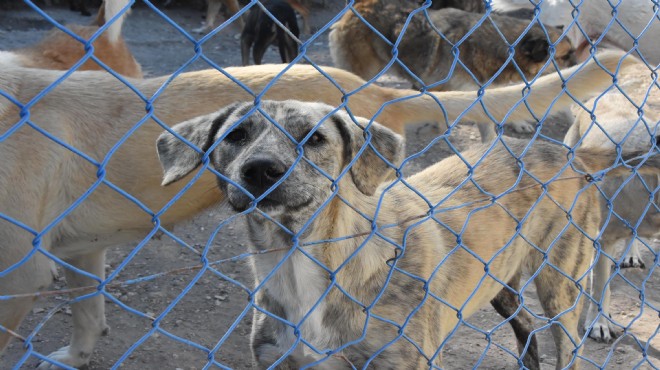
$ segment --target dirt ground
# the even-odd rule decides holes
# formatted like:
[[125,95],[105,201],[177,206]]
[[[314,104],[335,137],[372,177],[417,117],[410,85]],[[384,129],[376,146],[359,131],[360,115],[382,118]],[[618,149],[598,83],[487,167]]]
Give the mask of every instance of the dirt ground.
[[[253,284],[246,258],[240,256],[247,251],[242,220],[231,221],[210,242],[209,261],[219,261],[203,273],[187,267],[200,265],[199,254],[220,223],[229,217],[230,211],[221,205],[171,230],[188,248],[165,236],[109,249],[107,267],[109,273],[115,271],[129,254],[138,251],[113,282],[125,282],[108,287],[113,299],[107,299],[107,317],[111,330],[110,335],[101,339],[91,359],[90,369],[105,369],[115,366],[125,369],[200,369],[209,361],[209,350],[220,347],[213,355],[214,361],[229,368],[245,369],[253,367],[249,347],[249,337],[252,312],[246,308],[248,297],[247,288]],[[646,250],[646,270],[632,269],[622,273],[630,283],[618,276],[613,281],[612,315],[614,320],[629,328],[628,333],[612,344],[597,343],[589,339],[585,340],[583,368],[653,368],[648,363],[641,364],[645,352],[655,368],[660,367],[660,340],[656,335],[660,328],[660,273],[657,265],[653,266],[654,255]],[[138,7],[126,21],[124,34],[132,50],[148,76],[158,76],[172,73],[194,56],[193,44],[149,8]],[[511,353],[517,353],[513,333],[507,325],[494,331],[490,346],[484,334],[463,325],[444,350],[444,363],[447,368],[460,369],[475,367],[490,369],[512,369],[518,367]],[[64,293],[40,300],[18,332],[25,337],[38,328],[32,342],[36,351],[45,355],[69,343],[71,317]],[[33,44],[52,26],[34,11],[21,7],[0,11],[0,50],[8,50]],[[220,33],[203,45],[205,55],[222,67],[240,64],[238,28],[234,26]],[[201,25],[202,11],[195,6],[180,6],[162,11],[187,31]],[[408,154],[418,153],[436,134],[438,129],[429,124],[409,128],[406,134]],[[22,343],[14,340],[0,361],[0,369],[34,367],[38,360],[32,357],[21,363],[24,352]],[[311,12],[313,31],[328,23],[342,9],[343,1],[327,1],[324,7],[317,3]],[[408,167],[405,173],[410,174],[448,155],[452,151],[445,144],[433,146]],[[485,332],[493,330],[502,319],[490,307],[486,307],[468,319],[469,323]],[[461,150],[480,141],[476,127],[466,124],[458,127],[449,140]],[[307,52],[309,59],[320,65],[332,65],[325,33],[314,40]],[[538,331],[544,369],[554,368],[554,346],[549,330]],[[546,122],[543,133],[561,140],[568,126],[567,116],[560,116]],[[91,20],[63,8],[47,8],[48,13],[60,22],[86,23]],[[527,289],[529,306],[540,315],[541,311],[535,299],[534,288]],[[265,62],[279,62],[279,54],[273,48],[266,54]],[[404,82],[385,77],[382,82],[392,86],[409,86]],[[160,331],[154,330],[152,319],[169,310],[159,323]],[[187,70],[210,68],[204,62],[196,61]],[[64,289],[66,284],[60,278],[52,290]],[[640,302],[640,290],[647,302]]]

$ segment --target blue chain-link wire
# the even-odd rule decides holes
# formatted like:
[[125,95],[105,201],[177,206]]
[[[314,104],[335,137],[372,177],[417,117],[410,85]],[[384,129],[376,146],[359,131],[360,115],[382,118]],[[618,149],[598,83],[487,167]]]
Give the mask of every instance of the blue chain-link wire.
[[[477,367],[483,364],[487,350],[493,345],[511,355],[522,367],[522,360],[517,353],[492,340],[491,335],[508,322],[510,318],[499,323],[490,330],[484,330],[464,320],[461,313],[463,308],[476,293],[484,280],[488,277],[497,281],[505,289],[511,290],[518,295],[521,303],[515,314],[524,309],[537,319],[544,320],[546,324],[534,330],[532,334],[542,331],[553,325],[562,325],[554,318],[548,318],[535,313],[524,305],[524,293],[529,285],[538,275],[543,268],[553,268],[566,278],[572,278],[548,261],[548,255],[559,240],[561,233],[545,249],[537,246],[520,233],[520,226],[530,214],[533,208],[523,218],[516,221],[519,225],[511,239],[489,260],[483,260],[467,246],[462,243],[462,235],[473,214],[481,209],[497,204],[497,199],[517,188],[523,175],[534,178],[543,190],[542,195],[537,202],[543,197],[551,198],[546,187],[558,178],[569,166],[579,172],[572,164],[574,153],[573,148],[569,148],[569,160],[550,181],[542,182],[525,169],[524,158],[525,154],[537,140],[542,139],[560,143],[540,132],[549,112],[533,112],[524,98],[532,91],[534,82],[540,75],[532,76],[529,81],[513,58],[516,46],[522,40],[524,33],[509,45],[509,53],[506,63],[487,81],[480,82],[460,59],[459,47],[483,22],[491,22],[505,43],[506,39],[489,17],[492,11],[490,1],[485,0],[486,11],[481,20],[460,40],[452,45],[451,52],[454,58],[449,75],[441,81],[426,86],[398,57],[398,48],[413,16],[422,13],[430,21],[428,10],[432,1],[426,0],[410,13],[397,40],[390,41],[376,29],[354,8],[355,0],[348,1],[345,7],[331,20],[305,41],[301,41],[288,32],[299,43],[299,55],[257,94],[235,78],[203,53],[204,44],[256,5],[268,15],[272,17],[278,26],[286,29],[259,1],[253,0],[228,20],[198,40],[191,35],[161,11],[148,0],[143,0],[147,7],[173,27],[189,41],[194,51],[194,56],[180,66],[151,97],[146,96],[136,88],[127,80],[109,68],[94,55],[93,42],[133,4],[134,0],[130,1],[126,8],[103,26],[88,40],[81,38],[57,22],[37,6],[30,0],[23,0],[27,5],[54,26],[71,36],[84,46],[85,56],[49,86],[26,103],[19,102],[7,92],[0,91],[1,95],[19,108],[19,120],[0,137],[0,145],[12,137],[15,132],[26,125],[90,163],[97,168],[97,179],[82,195],[57,217],[41,230],[36,230],[13,218],[0,212],[0,218],[28,232],[34,236],[32,243],[33,248],[25,257],[0,273],[0,278],[7,275],[38,253],[42,254],[65,268],[76,272],[96,281],[98,285],[95,292],[84,294],[66,302],[68,304],[98,295],[102,295],[130,313],[141,317],[152,319],[148,315],[127,305],[106,291],[106,287],[117,279],[119,274],[156,233],[162,232],[180,245],[199,254],[200,264],[197,268],[197,272],[187,285],[153,321],[152,328],[139,339],[115,362],[113,369],[117,368],[140,346],[155,333],[160,333],[184,345],[190,346],[207,353],[208,361],[204,368],[216,367],[229,368],[214,357],[239,324],[248,314],[256,310],[271,318],[278,320],[292,329],[296,337],[295,343],[270,368],[277,366],[300,345],[304,345],[317,354],[323,356],[320,360],[307,366],[311,367],[332,355],[339,353],[344,349],[360,342],[366,337],[366,329],[371,319],[388,323],[397,328],[399,332],[398,336],[373,354],[366,362],[365,367],[392,343],[398,340],[406,340],[417,348],[420,354],[427,358],[429,366],[435,368],[433,362],[460,326],[465,326],[482,334],[487,342],[486,348],[473,366]],[[520,101],[512,108],[510,113],[521,104],[525,104],[538,123],[536,131],[522,154],[518,155],[509,152],[521,169],[518,179],[504,194],[489,194],[472,179],[474,169],[480,165],[481,160],[474,164],[469,164],[461,155],[449,139],[453,129],[464,115],[460,115],[452,122],[447,122],[447,131],[433,139],[420,151],[409,156],[398,166],[388,162],[371,143],[371,133],[369,128],[387,106],[424,95],[432,97],[437,103],[447,121],[447,114],[438,98],[427,91],[447,81],[457,66],[463,68],[480,86],[474,101],[466,110],[471,109],[479,103],[498,129],[498,140],[501,144],[502,128],[509,115],[497,120],[489,114],[482,100],[485,90],[509,63],[515,67],[526,87],[521,93]],[[233,127],[240,125],[249,115],[258,112],[289,138],[296,147],[297,158],[281,179],[262,195],[255,198],[239,185],[209,166],[210,162],[209,155],[232,129],[227,130],[205,153],[184,138],[172,131],[170,127],[158,118],[154,103],[171,82],[197,60],[203,60],[211,67],[218,71],[252,96],[254,100],[254,107],[235,123]],[[266,197],[276,187],[286,179],[300,161],[304,161],[316,169],[320,175],[328,179],[332,193],[296,234],[279,224],[280,228],[291,236],[292,244],[276,267],[254,288],[249,288],[218,270],[217,266],[223,263],[244,259],[255,254],[246,253],[227,259],[211,262],[208,257],[214,239],[224,227],[241,216],[253,212],[262,212],[255,207],[258,202]],[[88,155],[41,128],[30,119],[30,109],[45,96],[65,80],[84,63],[90,59],[96,62],[135,93],[145,103],[145,115],[115,144],[102,161],[98,162]],[[50,231],[83,202],[101,185],[106,185],[135,204],[152,218],[154,227],[147,235],[104,280],[77,268],[67,263],[46,250],[42,244],[42,237]],[[115,153],[134,132],[151,119],[202,155],[202,165],[189,182],[165,205],[159,210],[152,210],[106,178],[106,168]],[[352,236],[330,240],[302,243],[300,239],[304,231],[308,229],[323,209],[335,198],[341,198],[338,193],[339,189],[338,183],[355,163],[358,157],[369,148],[374,151],[378,157],[396,171],[397,179],[384,190],[378,201],[375,215],[359,214],[372,225],[362,244],[336,270],[330,270],[302,247],[347,239]],[[346,110],[357,125],[357,120],[347,105],[352,95],[356,94],[384,75],[395,63],[422,86],[420,93],[405,97],[394,99],[382,105],[372,117],[368,117],[369,123],[364,127],[366,143],[362,146],[351,162],[335,180],[315,164],[307,159],[304,154],[304,144],[329,115],[341,110]],[[361,87],[353,91],[345,91],[318,65],[307,56],[307,48],[323,34],[335,22],[347,12],[351,12],[385,42],[392,47],[392,57],[383,69]],[[330,82],[340,90],[343,96],[342,103],[320,121],[310,133],[300,141],[296,141],[282,126],[261,109],[261,100],[278,79],[295,64],[303,61],[310,64]],[[161,322],[190,291],[207,271],[239,287],[249,295],[249,302],[231,325],[213,347],[209,348],[171,333],[160,326]],[[204,246],[203,250],[199,252],[161,225],[160,216],[170,208],[207,171],[247,193],[253,205],[241,213],[232,216],[218,224]],[[299,322],[291,322],[258,306],[255,301],[255,295],[274,275],[294,252],[300,252],[329,274],[330,284],[312,307]],[[318,348],[301,336],[299,328],[327,296],[333,288],[337,288],[349,299],[363,308],[366,314],[364,329],[360,337],[337,348]],[[441,142],[445,143],[463,162],[468,167],[466,179],[442,200],[434,205],[425,196],[407,182],[402,174],[405,167],[409,162],[425,153],[433,146]],[[398,255],[389,262],[390,270],[384,285],[373,301],[367,305],[352,296],[337,283],[336,276],[346,265],[373,238],[378,238],[388,242],[396,249]],[[397,267],[397,262],[406,252],[407,236],[416,226],[429,221],[437,222],[454,235],[456,244],[452,251],[440,262],[428,280]],[[427,284],[444,264],[449,256],[457,250],[466,251],[484,265],[484,275],[461,307],[454,307],[430,291]],[[404,330],[409,321],[429,297],[443,303],[455,311],[459,319],[456,325],[433,354],[424,354],[419,345],[406,335]],[[397,225],[380,225],[376,222],[384,197],[388,190],[397,184],[401,184],[409,188],[429,205],[429,214],[412,223],[406,227],[401,244],[387,238],[383,233],[386,229]],[[543,263],[525,282],[517,292],[489,272],[489,264],[502,253],[518,237],[525,239],[528,244],[543,254]],[[403,324],[398,324],[384,317],[380,317],[371,311],[385,292],[394,271],[424,283],[425,295],[417,307],[411,311]],[[481,207],[477,207],[468,213],[463,230],[453,230],[436,216],[450,209],[442,207],[444,201],[449,198],[467,183],[475,186],[491,199],[491,204]],[[615,3],[607,0],[612,9],[612,17],[603,34],[593,42],[576,19],[563,31],[562,38],[549,45],[550,57],[540,71],[546,70],[551,64],[558,70],[559,68],[554,59],[555,46],[567,33],[571,27],[578,27],[590,43],[592,55],[596,52],[600,43],[609,29],[615,24],[624,29],[633,40],[632,52],[637,52],[638,42],[634,35],[629,32],[617,17],[618,8],[626,5],[621,2]],[[640,312],[624,329],[628,329],[642,315],[644,306],[657,313],[660,309],[644,299],[646,284],[659,264],[660,257],[656,253],[648,275],[642,283],[641,288],[635,287],[633,283],[620,273],[620,258],[606,254],[597,247],[596,258],[607,258],[613,261],[615,266],[613,273],[609,279],[608,284],[616,277],[621,278],[640,292],[642,304]],[[635,125],[644,124],[652,138],[656,135],[657,123],[647,121],[644,116],[644,107],[652,88],[659,88],[656,68],[640,55],[649,68],[653,81],[647,93],[646,99],[638,106],[616,83],[616,78],[613,74],[614,83],[610,91],[615,89],[624,95],[630,103],[636,107],[639,113],[639,118]],[[65,368],[69,367],[46,357],[35,350],[32,340],[46,321],[42,321],[26,338],[24,344],[25,352],[14,368],[18,368],[32,357],[53,363]],[[648,358],[648,349],[652,340],[660,329],[660,325],[645,344],[633,336],[643,353],[643,358],[635,367],[649,365],[656,368]],[[605,202],[610,209],[605,225],[612,216],[625,223],[635,238],[640,219],[634,226],[611,210],[613,200],[618,192]],[[534,18],[526,28],[525,33],[535,24],[539,24],[548,37],[547,28],[540,22],[541,4],[531,1],[534,8]],[[159,273],[121,282],[125,286],[147,282],[161,276],[166,273]],[[593,114],[600,99],[597,99],[592,110],[573,98],[582,109],[592,113],[593,123],[589,130],[596,128],[605,131]],[[653,4],[654,16],[645,26],[641,34],[644,35],[656,18],[660,20],[658,13],[659,6],[657,0],[648,0]],[[574,8],[573,15],[577,20],[582,2],[571,0],[571,4]],[[617,162],[621,162],[622,145],[616,142],[605,132],[606,136],[614,142],[618,155]],[[575,284],[580,291],[579,296],[591,297],[583,291],[581,282],[586,278],[582,275]],[[563,209],[569,217],[566,227],[580,227],[570,219],[571,209]],[[658,190],[647,187],[650,201],[654,200]],[[576,349],[584,345],[587,334],[578,342],[574,342]],[[583,360],[587,361],[598,367],[602,366],[583,356],[578,356]],[[0,301],[13,300],[15,296],[0,296]],[[491,147],[485,152],[484,157],[491,153],[497,143],[493,143]],[[580,230],[598,247],[597,237],[592,238]],[[278,223],[264,212],[260,214],[273,222]],[[611,350],[605,362],[606,365],[612,355]],[[574,306],[567,309],[565,313],[576,307],[577,299]],[[599,311],[602,315],[601,302],[597,302],[599,306]],[[571,95],[564,87],[561,92]],[[648,250],[652,249],[648,244],[644,243]],[[625,252],[631,248],[629,242]],[[628,133],[622,142],[632,134]],[[436,29],[441,37],[448,40]],[[625,182],[631,181],[633,174]],[[529,339],[525,349],[530,345]],[[649,202],[647,210],[652,206]],[[556,102],[558,95],[551,104]],[[625,336],[633,335],[626,332]],[[349,205],[344,199],[340,200]]]

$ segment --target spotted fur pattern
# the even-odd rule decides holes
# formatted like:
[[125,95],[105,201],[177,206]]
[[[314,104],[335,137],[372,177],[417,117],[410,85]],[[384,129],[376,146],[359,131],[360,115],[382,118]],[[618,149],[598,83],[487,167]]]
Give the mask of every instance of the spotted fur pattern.
[[[598,193],[586,173],[609,167],[616,159],[615,152],[579,151],[568,167],[566,148],[540,141],[527,148],[528,142],[507,139],[491,148],[476,148],[446,159],[405,180],[389,183],[402,152],[402,143],[396,134],[374,123],[365,136],[363,119],[353,120],[347,115],[321,103],[283,102],[262,102],[262,110],[291,135],[286,135],[260,113],[250,114],[251,104],[234,105],[206,118],[202,125],[188,121],[175,126],[174,130],[196,145],[221,140],[211,155],[212,166],[230,181],[219,180],[219,186],[236,212],[247,212],[248,233],[254,250],[284,249],[253,258],[255,279],[261,286],[255,299],[258,306],[298,328],[257,311],[253,320],[252,345],[258,367],[266,367],[289,353],[280,368],[296,368],[325,358],[303,344],[295,345],[299,335],[321,352],[347,346],[324,363],[327,368],[371,367],[381,369],[416,369],[441,364],[440,347],[446,336],[459,324],[456,307],[464,320],[502,291],[502,282],[517,281],[522,271],[539,271],[534,280],[544,312],[555,323],[550,327],[557,347],[557,368],[577,367],[578,322],[583,286],[595,249],[593,241],[600,221]],[[166,180],[175,181],[200,164],[201,156],[191,162],[188,149],[177,149],[171,133],[162,134],[158,144]],[[268,163],[281,163],[287,169],[278,176],[279,182],[258,189],[244,175],[251,162],[267,158]],[[366,155],[354,149],[364,147],[369,136],[369,149],[381,155]],[[372,229],[372,216],[379,233],[368,238]],[[356,174],[364,166],[380,170]],[[658,161],[654,159],[652,171],[657,172]]]

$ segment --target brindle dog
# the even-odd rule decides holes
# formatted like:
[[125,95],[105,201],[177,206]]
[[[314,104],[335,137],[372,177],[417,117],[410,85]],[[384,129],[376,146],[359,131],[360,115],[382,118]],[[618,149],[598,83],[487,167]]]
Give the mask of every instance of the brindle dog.
[[[492,79],[494,84],[506,84],[520,81],[522,74],[528,79],[537,75],[548,61],[550,40],[555,43],[553,57],[560,67],[573,64],[573,50],[569,42],[564,40],[557,42],[562,32],[552,27],[545,27],[547,34],[539,24],[535,24],[525,33],[530,21],[496,14],[486,15],[450,8],[428,11],[428,19],[422,11],[414,15],[406,27],[406,21],[409,15],[416,7],[409,2],[400,0],[360,0],[353,7],[382,37],[375,32],[351,11],[345,13],[341,20],[334,24],[329,35],[331,53],[334,64],[367,79],[371,79],[387,67],[394,57],[393,44],[400,38],[396,55],[398,59],[389,70],[418,86],[422,83],[432,90],[475,90]],[[495,129],[493,124],[482,123],[478,126],[484,143],[495,139]],[[531,132],[534,128],[527,124],[516,125],[518,131]],[[511,55],[510,44],[514,49],[512,61],[508,62]],[[551,67],[545,71],[555,70]]]

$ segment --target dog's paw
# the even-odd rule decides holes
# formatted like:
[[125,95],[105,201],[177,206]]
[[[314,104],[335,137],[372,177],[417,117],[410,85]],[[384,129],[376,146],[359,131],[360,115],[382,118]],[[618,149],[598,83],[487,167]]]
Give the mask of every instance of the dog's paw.
[[639,268],[644,269],[645,265],[640,256],[632,253],[630,254],[624,258],[620,265],[621,268]]
[[[54,352],[49,355],[48,358],[71,367],[76,368],[84,367],[88,363],[89,359],[89,354],[81,353],[72,354],[69,346],[65,346]],[[37,368],[39,370],[50,370],[61,369],[61,367],[55,364],[46,361],[42,361]]]
[[589,332],[589,337],[599,342],[609,343],[618,336],[611,322],[604,317],[601,316],[591,327],[586,326],[590,323],[586,322],[584,329]]
[[516,133],[522,133],[527,134],[535,132],[536,128],[536,125],[528,122],[513,122],[515,123],[511,123],[511,125],[513,129]]
[[194,33],[203,34],[209,33],[207,32],[211,29],[204,24],[203,25],[197,28],[190,30]]

